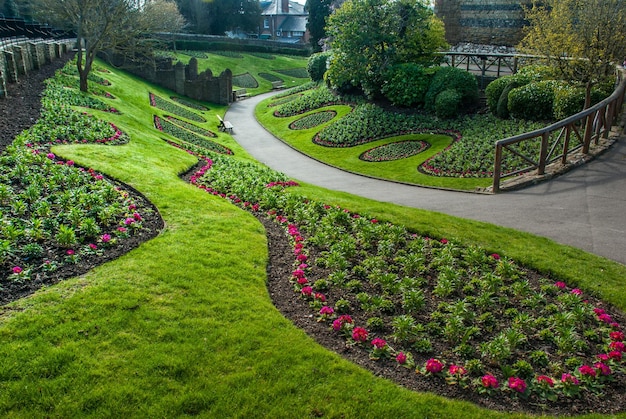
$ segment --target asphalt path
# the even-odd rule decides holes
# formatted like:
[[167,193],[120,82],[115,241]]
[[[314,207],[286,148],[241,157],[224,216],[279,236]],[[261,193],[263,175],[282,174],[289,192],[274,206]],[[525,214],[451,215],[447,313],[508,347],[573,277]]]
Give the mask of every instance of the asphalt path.
[[401,184],[357,175],[332,167],[308,157],[290,147],[266,131],[254,118],[254,108],[262,100],[269,96],[265,94],[233,103],[224,117],[234,125],[233,136],[237,142],[259,161],[291,178],[333,190],[346,192],[380,201],[429,210],[469,219],[487,222],[531,233],[599,255],[626,265],[626,138],[621,138],[608,151],[589,163],[554,179],[520,190],[493,195],[451,191]]

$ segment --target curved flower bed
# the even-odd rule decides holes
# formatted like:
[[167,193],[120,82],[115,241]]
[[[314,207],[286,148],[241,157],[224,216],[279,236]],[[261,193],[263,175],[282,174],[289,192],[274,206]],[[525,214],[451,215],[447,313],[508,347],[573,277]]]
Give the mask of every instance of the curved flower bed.
[[176,102],[181,105],[200,111],[208,111],[209,109],[208,107],[198,104],[195,103],[180,97],[174,96],[170,96],[170,99]]
[[400,159],[407,158],[420,153],[431,146],[427,142],[418,140],[405,140],[407,141],[402,141],[383,145],[367,150],[359,156],[359,159],[370,162],[378,162],[398,160]]
[[289,77],[300,78],[309,78],[309,76],[308,71],[304,68],[293,68],[295,69],[291,69],[277,70],[276,71]]
[[338,97],[327,88],[323,87],[305,92],[301,95],[286,103],[281,104],[279,108],[273,112],[275,117],[285,117],[294,116],[300,114],[326,106],[341,103],[340,97]]
[[167,120],[154,115],[153,118],[155,128],[161,131],[169,134],[183,141],[200,146],[209,151],[212,151],[217,153],[230,155],[234,154],[230,149],[220,144],[205,138],[197,134]]
[[149,98],[151,106],[155,107],[166,112],[171,113],[176,115],[193,121],[202,123],[207,122],[205,118],[192,111],[166,100],[152,93],[149,93]]
[[333,119],[337,114],[337,112],[330,110],[313,113],[309,115],[303,117],[293,122],[288,127],[293,130],[298,130],[309,129],[323,124]]
[[259,86],[257,80],[249,73],[245,73],[238,75],[234,75],[232,79],[232,85],[237,86],[244,88],[256,88]]
[[259,73],[258,73],[260,77],[271,82],[283,81],[281,78],[271,73],[261,72]]
[[203,136],[210,137],[217,137],[217,134],[211,131],[197,126],[193,124],[179,119],[169,115],[163,116],[170,122],[195,133]]
[[578,413],[590,408],[588,404],[598,396],[618,400],[624,385],[626,339],[623,327],[626,317],[578,288],[525,269],[509,259],[474,246],[466,247],[445,239],[434,239],[409,232],[405,228],[300,197],[296,193],[282,194],[282,189],[270,185],[289,185],[283,178],[273,183],[267,169],[217,156],[192,177],[192,182],[209,192],[223,197],[259,215],[266,214],[284,227],[291,243],[293,266],[289,281],[303,307],[308,307],[316,322],[328,325],[325,332],[344,340],[346,352],[367,353],[370,359],[382,364],[381,371],[392,370],[394,365],[416,372],[412,379],[455,386],[455,394],[474,400],[482,398],[502,401],[503,409],[510,403],[531,411],[539,405],[549,411],[550,403],[575,404]]

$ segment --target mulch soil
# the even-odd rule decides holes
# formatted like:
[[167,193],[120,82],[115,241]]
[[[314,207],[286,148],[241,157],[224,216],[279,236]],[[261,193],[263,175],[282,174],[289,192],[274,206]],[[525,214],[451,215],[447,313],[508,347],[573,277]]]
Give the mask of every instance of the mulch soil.
[[[269,263],[267,267],[268,288],[272,301],[285,317],[307,333],[318,343],[348,360],[369,370],[375,375],[389,379],[407,388],[422,392],[430,392],[453,399],[460,399],[472,402],[479,406],[505,412],[520,412],[571,415],[586,413],[613,413],[626,411],[626,384],[623,374],[619,376],[617,385],[613,385],[602,398],[590,395],[577,399],[559,400],[555,402],[540,402],[505,396],[493,397],[486,396],[454,386],[447,385],[442,378],[419,375],[414,371],[397,365],[394,360],[370,360],[368,351],[359,347],[348,347],[343,337],[329,330],[329,324],[317,322],[313,312],[306,301],[298,297],[289,281],[293,268],[293,253],[285,230],[263,214],[255,214],[265,227],[267,233],[269,250]],[[9,86],[7,98],[0,99],[0,151],[10,144],[18,133],[29,127],[38,119],[40,110],[40,96],[44,87],[43,81],[53,75],[56,70],[65,64],[65,59],[57,61]],[[163,222],[154,207],[154,216],[144,220],[145,232],[130,238],[104,257],[89,259],[84,257],[79,264],[59,270],[58,274],[44,282],[30,281],[24,289],[16,290],[0,299],[0,305],[32,293],[40,286],[56,282],[62,279],[82,274],[105,261],[116,258],[149,239],[156,236],[163,227]],[[130,193],[147,206],[151,205],[141,194],[131,189]],[[312,280],[323,277],[323,272],[314,270],[306,276]]]

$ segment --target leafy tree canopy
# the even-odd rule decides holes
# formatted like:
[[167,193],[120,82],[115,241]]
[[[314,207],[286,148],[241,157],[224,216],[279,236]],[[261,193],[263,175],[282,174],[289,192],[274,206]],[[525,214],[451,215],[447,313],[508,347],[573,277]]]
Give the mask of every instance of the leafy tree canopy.
[[530,23],[525,36],[518,47],[522,51],[545,56],[551,66],[555,67],[564,79],[579,82],[587,86],[587,99],[593,84],[603,81],[614,73],[615,65],[622,62],[626,53],[626,3],[622,0],[543,0],[533,2],[532,6],[526,9],[526,17]]
[[222,35],[227,31],[236,30],[238,29],[243,31],[254,32],[258,31],[261,17],[261,8],[258,0],[175,0],[182,14],[189,23],[193,32],[205,34]]
[[321,47],[318,42],[326,37],[326,19],[331,13],[331,8],[332,0],[307,0],[305,4],[305,9],[308,13],[307,29],[309,30],[310,38],[310,43],[315,51],[321,51]]
[[437,18],[424,0],[348,0],[328,19],[327,32],[331,39],[331,45],[333,53],[327,74],[327,80],[332,88],[345,89],[353,87],[360,88],[370,97],[379,95],[384,73],[393,65],[411,62],[429,66],[438,60],[434,53],[438,50],[447,46],[444,36],[443,23]]

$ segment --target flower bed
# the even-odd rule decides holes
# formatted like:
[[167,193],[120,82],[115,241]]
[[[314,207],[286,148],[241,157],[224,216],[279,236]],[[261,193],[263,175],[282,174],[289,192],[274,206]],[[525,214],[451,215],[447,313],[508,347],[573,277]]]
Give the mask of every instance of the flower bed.
[[276,71],[289,77],[300,78],[308,79],[309,77],[308,71],[304,68],[293,68],[295,69],[291,69],[277,70]]
[[156,129],[171,135],[183,141],[200,146],[207,150],[222,154],[232,155],[234,153],[229,148],[201,136],[169,121],[161,118],[155,115],[154,117],[154,125]]
[[197,126],[193,124],[168,115],[164,115],[165,119],[170,122],[183,128],[193,132],[200,135],[207,137],[217,137],[217,134],[211,131]]
[[258,74],[260,75],[259,76],[268,81],[273,82],[283,81],[281,78],[271,73],[268,73],[262,72]]
[[179,104],[199,111],[208,111],[209,109],[208,107],[190,101],[184,98],[179,97],[175,96],[171,96],[170,99]]
[[303,117],[291,123],[289,126],[290,129],[295,130],[309,129],[319,125],[321,125],[333,119],[337,114],[335,111],[329,110],[327,111],[322,111],[313,113],[309,115]]
[[204,52],[200,51],[188,50],[181,50],[180,53],[188,56],[193,57],[200,59],[204,59],[208,58],[208,55]]
[[383,145],[370,149],[361,154],[359,157],[362,160],[370,162],[378,162],[398,160],[400,159],[407,158],[420,153],[425,150],[430,146],[427,142],[416,140],[407,140]]
[[597,396],[618,397],[625,383],[625,352],[624,316],[582,290],[523,268],[511,260],[476,247],[465,247],[443,238],[435,239],[415,234],[402,227],[300,197],[296,193],[282,194],[282,189],[289,184],[282,176],[277,183],[271,181],[276,175],[254,164],[243,164],[218,156],[207,160],[207,165],[192,177],[192,182],[209,192],[223,197],[259,215],[266,214],[285,228],[291,244],[293,269],[287,280],[304,308],[308,307],[316,322],[327,325],[325,331],[344,341],[344,352],[362,353],[382,365],[380,371],[391,371],[395,366],[415,372],[413,380],[433,382],[432,389],[440,388],[436,383],[454,387],[456,396],[474,400],[502,400],[503,409],[514,404],[518,409],[550,411],[550,403],[575,404],[577,412],[583,412]]
[[232,85],[237,86],[244,88],[257,88],[258,84],[257,80],[249,73],[245,73],[238,75],[234,75],[232,79]]
[[211,55],[212,54],[218,55],[230,58],[235,58],[239,59],[244,58],[243,55],[237,52],[233,51],[210,51]]
[[176,115],[193,121],[202,123],[207,122],[205,118],[192,111],[180,106],[175,104],[156,95],[152,93],[149,93],[149,98],[151,106],[155,107],[166,112],[171,113]]
[[341,102],[340,98],[334,94],[326,87],[322,87],[320,88],[306,91],[301,95],[290,101],[279,106],[274,115],[278,117],[287,117],[300,114],[326,106],[334,104],[340,104]]

